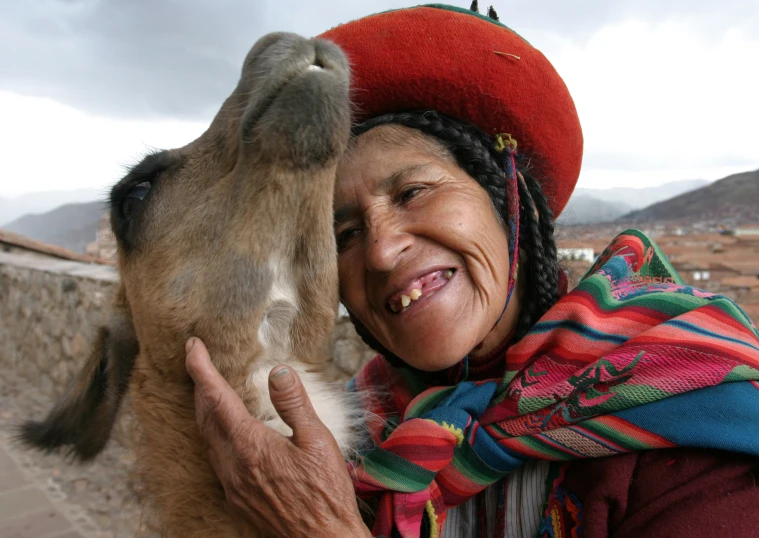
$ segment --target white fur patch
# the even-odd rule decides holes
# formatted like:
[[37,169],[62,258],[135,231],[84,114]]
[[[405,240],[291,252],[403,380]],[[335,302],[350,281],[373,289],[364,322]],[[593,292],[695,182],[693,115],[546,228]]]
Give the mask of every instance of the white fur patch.
[[[330,431],[344,455],[348,455],[355,446],[357,433],[364,423],[364,417],[357,398],[350,394],[346,394],[340,384],[326,383],[315,373],[307,372],[303,364],[295,364],[292,360],[285,363],[297,373],[301,380],[317,415]],[[248,379],[248,386],[256,391],[259,396],[259,408],[250,410],[253,415],[262,420],[268,426],[286,436],[292,436],[292,430],[279,417],[270,400],[268,381],[269,373],[276,363],[264,363],[256,362]]]
[[258,338],[264,349],[264,359],[282,360],[291,353],[290,331],[293,320],[299,311],[297,290],[294,284],[294,279],[289,264],[278,262],[271,262],[269,267],[273,275],[273,281],[267,301],[267,308],[258,330]]
[[290,339],[292,324],[299,311],[299,302],[292,272],[289,264],[281,262],[270,262],[269,267],[274,277],[267,301],[267,309],[258,330],[258,338],[264,349],[263,353],[251,367],[247,381],[248,387],[254,390],[258,397],[258,408],[248,410],[271,428],[287,436],[292,436],[292,431],[278,416],[270,400],[268,381],[269,372],[276,364],[287,364],[299,375],[316,413],[334,436],[343,454],[347,455],[355,445],[355,433],[364,421],[357,398],[345,393],[341,385],[326,383],[317,374],[306,371],[306,367],[292,356],[292,347]]
[[258,409],[249,409],[251,414],[282,435],[291,436],[293,431],[278,416],[269,396],[269,372],[278,364],[286,364],[297,373],[319,418],[330,431],[345,456],[355,449],[358,431],[364,426],[365,420],[358,397],[346,393],[342,384],[324,382],[318,374],[306,371],[306,367],[293,357],[290,336],[292,324],[299,311],[297,291],[290,265],[280,262],[269,263],[274,278],[268,299],[266,312],[258,329],[258,338],[264,349],[263,354],[257,358],[248,375],[247,386],[257,394]]

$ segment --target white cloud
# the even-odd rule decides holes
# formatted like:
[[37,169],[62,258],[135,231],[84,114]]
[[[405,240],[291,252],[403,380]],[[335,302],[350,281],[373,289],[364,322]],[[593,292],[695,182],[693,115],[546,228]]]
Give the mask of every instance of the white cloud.
[[704,35],[700,27],[687,21],[669,20],[655,22],[630,21],[604,27],[583,43],[547,39],[547,55],[561,73],[574,97],[585,135],[585,158],[580,184],[587,187],[655,185],[665,180],[705,178],[717,179],[727,173],[759,168],[758,134],[759,108],[756,103],[756,89],[759,85],[759,71],[755,67],[759,52],[759,36],[734,28],[719,34]]
[[[646,186],[679,179],[716,179],[732,173],[759,168],[759,110],[754,93],[759,86],[759,71],[755,66],[759,53],[759,36],[751,25],[723,24],[716,30],[700,19],[683,17],[658,19],[654,22],[635,20],[613,23],[571,38],[536,28],[517,29],[550,58],[573,93],[585,134],[585,159],[579,185],[586,187]],[[130,121],[89,115],[51,100],[0,92],[0,146],[4,155],[0,162],[0,197],[34,191],[91,187],[106,189],[122,175],[124,165],[131,164],[149,147],[180,147],[200,135],[211,118],[201,121]]]
[[193,140],[205,130],[207,124],[196,122],[166,121],[158,122],[117,120],[89,115],[49,99],[26,97],[0,91],[0,115],[3,119],[0,131],[0,146],[3,156],[0,160],[0,196],[7,197],[34,191],[97,188],[105,191],[123,175],[125,167],[132,164],[149,149],[180,147]]

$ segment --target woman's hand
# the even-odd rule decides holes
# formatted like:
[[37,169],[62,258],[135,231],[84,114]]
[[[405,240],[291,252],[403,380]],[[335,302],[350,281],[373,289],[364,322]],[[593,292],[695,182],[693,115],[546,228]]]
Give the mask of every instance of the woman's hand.
[[298,376],[289,367],[276,366],[269,375],[270,399],[282,420],[294,431],[291,438],[281,435],[251,416],[240,399],[211,363],[207,349],[199,339],[191,338],[187,343],[186,367],[195,384],[195,404],[197,421],[202,435],[209,445],[209,459],[224,488],[227,500],[244,514],[263,534],[290,538],[351,537],[371,536],[360,516],[351,480],[337,443],[316,414]]

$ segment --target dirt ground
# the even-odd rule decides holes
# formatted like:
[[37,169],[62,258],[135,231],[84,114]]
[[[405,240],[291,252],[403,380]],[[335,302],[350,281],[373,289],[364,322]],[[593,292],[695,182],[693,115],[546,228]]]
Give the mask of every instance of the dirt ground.
[[83,465],[72,462],[57,454],[47,455],[25,448],[13,440],[15,426],[27,418],[41,419],[52,406],[53,402],[23,378],[12,372],[5,371],[0,374],[0,442],[26,473],[42,488],[61,510],[90,538],[130,538],[136,535],[150,538],[149,534],[140,533],[140,512],[130,486],[128,471],[132,461],[132,453],[112,441],[105,451],[92,463]]

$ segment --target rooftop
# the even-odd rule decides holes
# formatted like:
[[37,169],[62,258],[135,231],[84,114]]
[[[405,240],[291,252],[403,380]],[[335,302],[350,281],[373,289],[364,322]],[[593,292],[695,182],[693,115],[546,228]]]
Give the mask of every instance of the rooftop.
[[0,228],[0,245],[3,244],[60,259],[88,263],[112,266],[116,264],[108,260],[74,252],[70,250],[57,246],[41,242]]

